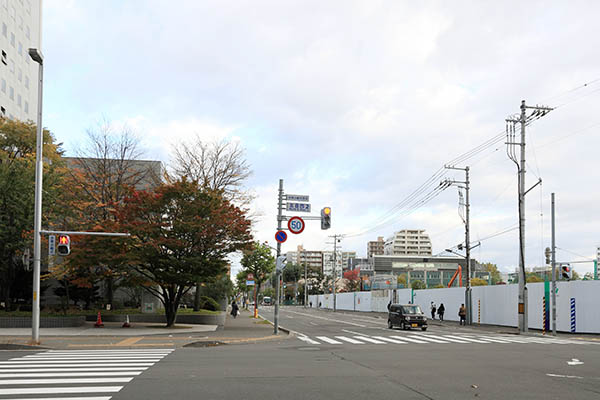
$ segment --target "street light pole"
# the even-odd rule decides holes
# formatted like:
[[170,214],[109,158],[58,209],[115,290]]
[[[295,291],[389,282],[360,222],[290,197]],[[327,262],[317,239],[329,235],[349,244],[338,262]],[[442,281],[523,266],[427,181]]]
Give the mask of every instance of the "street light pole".
[[32,344],[39,344],[40,306],[40,281],[41,259],[41,235],[42,203],[43,162],[43,138],[42,115],[43,85],[43,57],[41,53],[38,49],[30,48],[28,52],[31,58],[39,64],[38,81],[38,101],[37,120],[36,143],[35,193],[34,216],[34,248],[33,271],[33,290],[32,313]]

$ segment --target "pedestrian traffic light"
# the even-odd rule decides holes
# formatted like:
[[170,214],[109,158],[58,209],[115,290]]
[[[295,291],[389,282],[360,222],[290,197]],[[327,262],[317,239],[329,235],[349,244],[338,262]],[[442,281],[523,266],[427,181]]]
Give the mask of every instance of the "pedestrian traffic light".
[[331,226],[331,208],[329,207],[324,207],[321,211],[321,229],[324,230],[329,229]]
[[57,254],[61,256],[66,256],[70,254],[70,237],[67,235],[60,235],[58,237]]
[[565,264],[561,265],[561,275],[563,279],[570,280],[572,277],[572,270],[569,264]]

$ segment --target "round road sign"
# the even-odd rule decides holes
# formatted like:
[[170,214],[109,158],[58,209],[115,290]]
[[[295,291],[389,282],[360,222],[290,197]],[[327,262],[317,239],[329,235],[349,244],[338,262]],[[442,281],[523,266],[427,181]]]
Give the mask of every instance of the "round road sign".
[[303,231],[305,227],[305,223],[303,219],[299,217],[293,217],[289,219],[288,224],[288,228],[290,232],[295,234],[299,234]]
[[275,238],[277,242],[282,243],[286,241],[287,239],[287,234],[283,231],[277,231],[275,235]]

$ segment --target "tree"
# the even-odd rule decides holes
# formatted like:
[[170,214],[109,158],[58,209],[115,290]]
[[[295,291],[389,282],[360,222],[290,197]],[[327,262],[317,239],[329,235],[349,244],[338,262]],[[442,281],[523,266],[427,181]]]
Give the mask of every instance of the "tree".
[[406,288],[407,286],[407,279],[405,275],[399,275],[397,279],[397,282],[400,286],[401,284],[403,288]]
[[527,272],[526,275],[526,282],[529,283],[544,282],[544,279],[536,274],[531,272]]
[[594,277],[593,273],[589,272],[586,272],[584,275],[583,280],[593,280],[594,278]]
[[[0,117],[0,296],[5,303],[6,310],[10,311],[17,287],[22,283],[17,280],[27,275],[25,270],[29,267],[26,254],[32,255],[33,231],[34,220],[36,143],[36,125],[30,122],[21,122]],[[42,225],[46,226],[55,216],[55,204],[64,170],[61,158],[62,151],[59,144],[55,143],[53,135],[45,129],[43,135],[44,154],[43,205]]]
[[250,223],[243,211],[233,205],[218,193],[200,190],[197,182],[191,182],[184,179],[171,183],[164,184],[152,191],[136,191],[119,205],[115,205],[118,225],[131,234],[131,239],[121,241],[123,246],[120,254],[122,261],[117,265],[124,265],[121,272],[128,275],[133,273],[144,279],[144,289],[158,297],[165,307],[167,326],[172,326],[175,322],[178,306],[182,298],[197,282],[209,279],[225,273],[227,264],[226,257],[232,252],[247,249],[251,242]]
[[474,277],[475,278],[471,278],[470,281],[471,286],[484,286],[488,285],[488,282],[485,280],[480,278]]
[[426,287],[425,283],[423,281],[419,280],[413,280],[415,281],[411,281],[411,288],[416,290],[419,289],[425,289]]
[[251,250],[246,251],[241,261],[241,265],[243,266],[243,270],[246,275],[250,273],[253,274],[255,283],[254,287],[255,313],[257,309],[257,299],[261,286],[269,277],[269,276],[275,267],[275,258],[271,255],[271,251],[268,245],[255,242]]
[[[63,213],[68,218],[63,218],[58,227],[64,229],[98,231],[106,231],[107,222],[114,222],[113,205],[121,203],[134,189],[141,190],[160,185],[162,171],[155,164],[137,161],[144,154],[139,148],[139,140],[127,127],[119,129],[107,121],[101,121],[98,126],[87,130],[87,143],[76,151],[77,157],[68,159],[69,169],[68,179],[65,183],[65,192],[67,196],[63,208],[70,211]],[[117,281],[124,276],[119,272],[122,268],[114,264],[116,259],[103,256],[109,253],[112,245],[111,239],[88,236],[73,237],[73,251],[67,261],[65,273],[78,276],[77,283],[83,287],[90,287],[104,280],[104,302],[112,303]],[[102,257],[89,257],[92,253]]]
[[580,280],[581,278],[579,274],[573,269],[572,270],[572,275],[571,280]]
[[253,174],[245,157],[244,151],[237,142],[224,140],[209,142],[203,141],[199,135],[191,143],[181,142],[174,147],[175,159],[173,169],[176,177],[186,177],[190,180],[196,181],[203,188],[215,191],[221,191],[226,199],[240,206],[247,205],[252,198],[248,191],[243,189],[247,178]]
[[498,269],[496,264],[490,263],[484,263],[483,265],[482,263],[483,270],[489,272],[491,275],[491,284],[494,285],[498,284],[498,283],[502,282],[502,279],[500,271]]
[[344,272],[343,276],[346,281],[346,287],[347,291],[352,292],[358,291],[360,288],[360,269],[356,269]]

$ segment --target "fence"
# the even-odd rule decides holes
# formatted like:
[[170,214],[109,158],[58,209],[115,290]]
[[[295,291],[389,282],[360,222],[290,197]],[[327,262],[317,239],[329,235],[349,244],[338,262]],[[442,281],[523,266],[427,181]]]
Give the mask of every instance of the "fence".
[[[459,321],[458,310],[464,300],[465,288],[448,288],[417,290],[408,289],[386,290],[376,290],[368,292],[341,293],[336,295],[336,309],[343,310],[374,312],[387,312],[387,304],[390,302],[407,304],[411,301],[421,306],[425,313],[429,315],[429,306],[432,301],[437,305],[443,303],[446,310],[444,319]],[[571,332],[588,333],[600,333],[600,307],[598,307],[600,288],[600,281],[557,282],[557,331]],[[513,326],[518,326],[517,309],[518,285],[477,286],[472,288],[473,320],[486,324]],[[531,283],[527,285],[528,296],[529,328],[542,330],[544,322],[543,309],[544,283]],[[308,296],[313,308],[333,308],[333,294]],[[576,325],[572,327],[571,320],[576,321]]]

